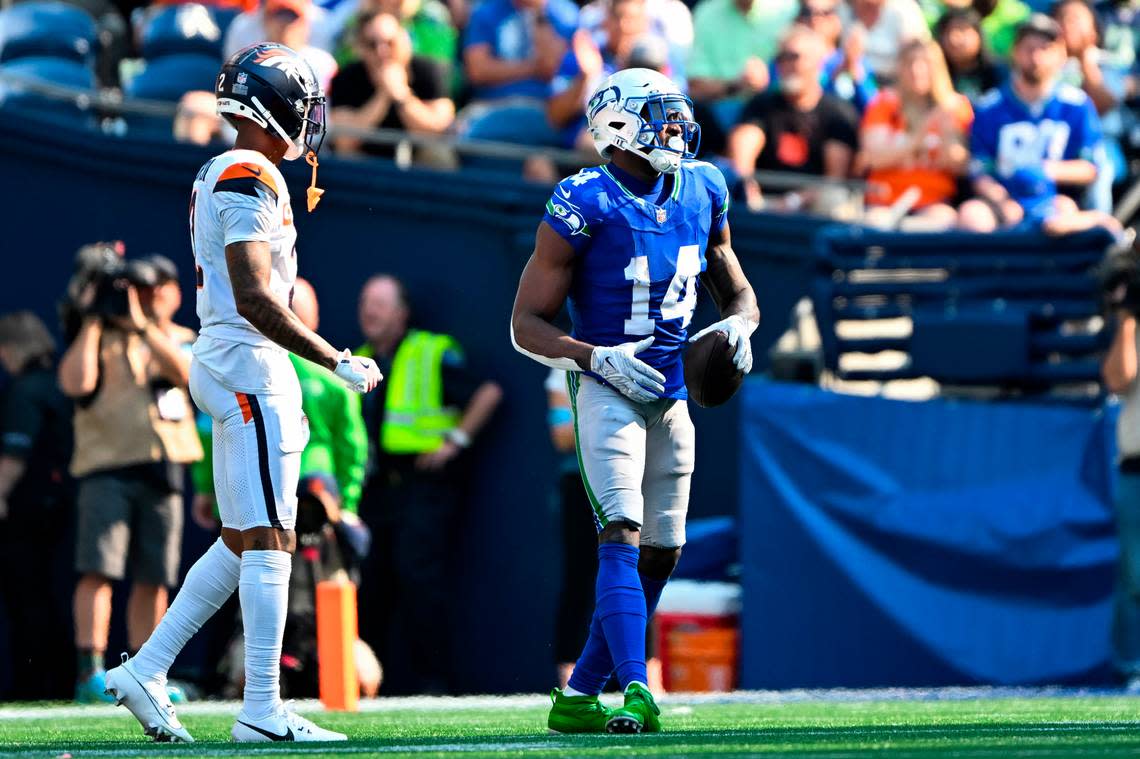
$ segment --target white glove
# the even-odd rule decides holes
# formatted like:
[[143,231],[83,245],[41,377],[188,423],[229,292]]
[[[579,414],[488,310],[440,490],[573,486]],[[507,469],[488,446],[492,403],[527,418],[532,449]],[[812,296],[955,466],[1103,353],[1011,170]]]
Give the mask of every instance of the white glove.
[[594,347],[591,356],[591,371],[599,375],[624,395],[632,400],[643,403],[658,400],[664,389],[665,376],[634,356],[647,349],[655,340],[652,336],[635,343],[631,342],[611,347]]
[[745,319],[739,315],[732,315],[705,328],[688,339],[690,343],[713,331],[719,331],[726,335],[729,346],[735,350],[733,361],[736,368],[744,374],[748,374],[751,370],[753,362],[750,341],[751,334],[756,330],[758,325]]
[[374,389],[383,378],[375,362],[370,358],[354,356],[346,349],[339,354],[338,361],[334,374],[351,390],[357,393],[367,393]]

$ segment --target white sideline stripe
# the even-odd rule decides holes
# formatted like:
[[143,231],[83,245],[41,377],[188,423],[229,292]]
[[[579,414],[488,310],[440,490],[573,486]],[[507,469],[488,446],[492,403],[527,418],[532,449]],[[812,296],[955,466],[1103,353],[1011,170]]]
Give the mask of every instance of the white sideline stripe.
[[[1124,697],[1123,691],[1106,689],[987,687],[952,687],[944,688],[818,689],[807,689],[776,691],[738,691],[726,693],[663,693],[657,700],[663,706],[695,706],[712,704],[769,705],[809,702],[835,703],[839,702],[962,701],[1010,698],[1037,699],[1053,698]],[[360,701],[360,713],[380,713],[402,711],[461,711],[494,709],[545,708],[551,703],[547,694],[517,694],[502,696],[469,696],[443,697],[423,696],[368,699]],[[92,705],[59,704],[0,706],[0,721],[16,719],[61,719],[106,716],[127,713],[110,704]],[[207,716],[236,715],[242,703],[238,701],[197,701],[176,706],[178,714]],[[301,713],[325,711],[321,703],[313,699],[295,701],[297,709]],[[620,693],[603,696],[604,701],[620,701]]]
[[[428,753],[455,752],[464,753],[514,751],[558,751],[581,747],[580,743],[542,741],[520,741],[490,742],[466,744],[415,744],[380,746],[355,746],[342,743],[323,743],[304,747],[296,745],[259,743],[250,745],[275,756],[280,755],[380,754],[399,753]],[[79,747],[71,753],[81,757],[104,757],[135,756],[155,750],[156,744],[143,742],[137,748],[107,749]],[[238,744],[226,744],[230,747],[206,748],[196,744],[169,744],[187,749],[187,756],[238,756],[246,751]],[[0,751],[4,756],[44,756],[44,749],[23,751]],[[158,751],[162,749],[163,744],[157,744]]]

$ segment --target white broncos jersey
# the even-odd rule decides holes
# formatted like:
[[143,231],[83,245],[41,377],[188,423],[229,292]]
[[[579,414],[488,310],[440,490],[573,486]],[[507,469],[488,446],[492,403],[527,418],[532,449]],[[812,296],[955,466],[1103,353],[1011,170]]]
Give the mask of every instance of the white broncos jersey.
[[237,242],[254,241],[269,243],[271,255],[270,290],[285,306],[289,305],[296,276],[296,233],[286,184],[278,169],[260,152],[234,149],[207,161],[195,179],[190,204],[190,224],[197,279],[197,313],[202,325],[193,356],[224,386],[236,392],[257,393],[291,392],[298,382],[287,352],[263,335],[237,311],[225,255],[226,246]]

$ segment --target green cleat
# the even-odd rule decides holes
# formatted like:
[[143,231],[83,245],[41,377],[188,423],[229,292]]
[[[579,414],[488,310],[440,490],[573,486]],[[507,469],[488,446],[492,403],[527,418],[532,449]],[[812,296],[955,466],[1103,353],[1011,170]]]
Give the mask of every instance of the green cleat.
[[567,696],[559,689],[551,690],[552,707],[548,717],[548,727],[552,732],[563,733],[606,733],[607,722],[612,712],[600,702],[597,696]]
[[626,689],[624,706],[612,711],[606,725],[606,731],[610,733],[648,733],[661,732],[660,710],[649,690],[638,683],[631,683]]

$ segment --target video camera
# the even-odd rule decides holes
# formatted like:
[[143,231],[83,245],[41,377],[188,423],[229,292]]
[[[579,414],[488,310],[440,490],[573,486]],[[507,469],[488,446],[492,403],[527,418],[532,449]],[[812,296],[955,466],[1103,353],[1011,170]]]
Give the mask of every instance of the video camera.
[[60,306],[61,319],[69,339],[76,333],[83,318],[93,316],[106,320],[129,315],[129,291],[131,287],[154,287],[161,278],[156,268],[148,262],[124,259],[125,247],[121,241],[91,243],[80,248],[76,254],[73,274],[68,284],[66,297]]

